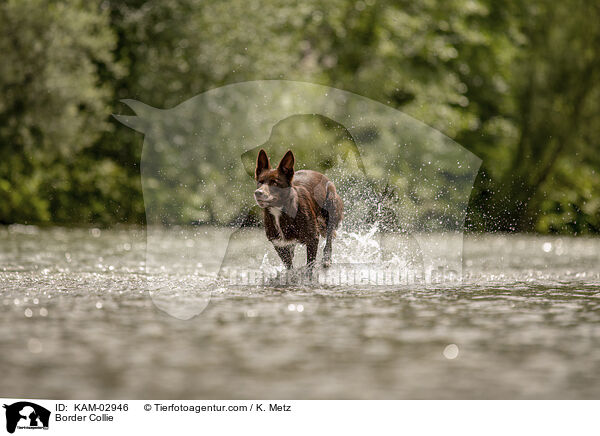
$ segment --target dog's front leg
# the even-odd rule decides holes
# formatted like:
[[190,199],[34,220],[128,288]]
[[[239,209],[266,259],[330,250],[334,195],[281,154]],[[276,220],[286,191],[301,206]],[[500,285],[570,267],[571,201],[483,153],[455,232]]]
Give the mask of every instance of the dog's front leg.
[[292,268],[292,264],[294,253],[294,248],[293,244],[292,245],[282,247],[274,246],[275,249],[285,266],[288,270]]
[[315,264],[318,248],[319,239],[317,236],[317,238],[309,240],[306,245],[307,247],[307,268],[312,269]]
[[332,249],[332,235],[328,233],[326,239],[325,248],[324,246],[323,255],[323,267],[328,269],[331,265]]

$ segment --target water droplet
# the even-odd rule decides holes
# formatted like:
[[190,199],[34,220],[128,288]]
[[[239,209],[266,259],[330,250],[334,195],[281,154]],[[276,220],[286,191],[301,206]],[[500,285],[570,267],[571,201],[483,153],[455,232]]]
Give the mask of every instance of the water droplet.
[[28,308],[24,311],[24,315],[29,318],[31,318],[33,314],[32,310],[29,308]]
[[547,253],[551,251],[552,249],[552,243],[548,242],[545,242],[543,245],[543,251]]
[[95,306],[98,309],[102,309],[103,305],[102,302],[98,301]]
[[47,309],[42,307],[39,312],[40,314],[40,316],[45,317],[48,315],[48,311]]
[[450,360],[457,358],[459,353],[459,349],[457,345],[455,344],[450,344],[445,347],[445,348],[443,352],[444,357]]

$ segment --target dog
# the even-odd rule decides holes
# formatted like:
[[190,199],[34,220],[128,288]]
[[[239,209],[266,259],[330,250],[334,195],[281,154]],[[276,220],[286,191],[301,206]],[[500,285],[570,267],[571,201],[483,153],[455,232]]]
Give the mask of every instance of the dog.
[[263,211],[263,219],[266,236],[272,244],[287,269],[292,269],[295,244],[305,244],[307,251],[307,266],[311,271],[315,264],[318,250],[319,236],[326,238],[323,254],[322,266],[326,268],[331,265],[332,245],[338,227],[343,217],[343,203],[336,191],[335,185],[323,174],[310,170],[294,171],[295,158],[292,151],[288,150],[281,160],[277,168],[272,169],[266,151],[261,149],[257,157],[255,173],[257,188],[254,193],[255,201]]

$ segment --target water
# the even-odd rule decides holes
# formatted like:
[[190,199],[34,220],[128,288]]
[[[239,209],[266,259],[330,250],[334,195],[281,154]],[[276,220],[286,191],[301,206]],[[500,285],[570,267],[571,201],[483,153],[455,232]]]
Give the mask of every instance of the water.
[[[0,393],[3,397],[64,398],[323,398],[599,398],[600,390],[600,239],[492,235],[467,238],[464,245],[464,282],[460,284],[384,286],[308,286],[219,288],[202,314],[184,322],[156,308],[147,290],[150,282],[168,283],[171,278],[145,272],[145,231],[129,228],[111,230],[14,227],[0,228]],[[211,280],[202,270],[218,261],[213,251],[201,249],[199,271],[176,278],[202,287]],[[161,248],[165,259],[177,257],[169,232],[164,232]],[[204,229],[212,244],[227,245],[227,240],[222,230]],[[259,230],[247,236],[258,244],[265,237]]]

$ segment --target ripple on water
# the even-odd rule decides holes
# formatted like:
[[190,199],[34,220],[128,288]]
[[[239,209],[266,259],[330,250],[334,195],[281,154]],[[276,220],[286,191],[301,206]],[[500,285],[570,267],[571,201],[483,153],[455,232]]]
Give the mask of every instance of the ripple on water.
[[[165,230],[160,241],[160,258],[169,273],[146,271],[145,237],[141,229],[41,229],[29,226],[0,227],[0,291],[3,392],[10,397],[131,398],[272,397],[321,398],[597,398],[600,394],[600,292],[599,243],[596,239],[523,236],[482,236],[465,238],[464,280],[460,283],[377,285],[370,283],[350,285],[227,286],[215,280],[219,265],[216,246],[227,245],[226,233],[206,228],[190,230],[185,248],[198,251],[193,271],[177,269],[180,246],[171,242],[175,237]],[[375,257],[370,239],[356,234],[335,246],[343,261],[360,260],[359,246]],[[412,246],[407,243],[405,255],[392,260],[410,266]],[[265,239],[261,231],[249,232],[249,246]],[[243,268],[250,258],[232,257],[233,266]],[[166,314],[179,309],[185,321]]]

